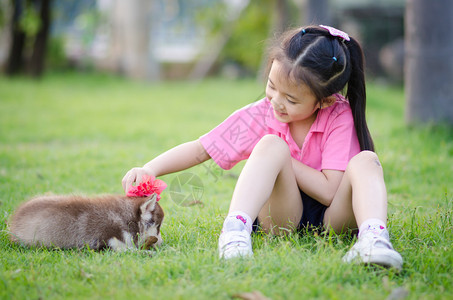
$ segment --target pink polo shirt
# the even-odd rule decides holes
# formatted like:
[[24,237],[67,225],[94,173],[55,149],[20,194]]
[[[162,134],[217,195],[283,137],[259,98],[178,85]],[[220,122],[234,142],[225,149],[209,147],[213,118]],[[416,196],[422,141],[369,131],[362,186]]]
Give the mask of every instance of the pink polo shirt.
[[223,122],[208,133],[200,137],[200,142],[214,161],[223,169],[229,170],[240,161],[248,158],[257,142],[266,134],[274,134],[285,140],[289,147],[292,157],[311,167],[320,171],[324,169],[339,170],[344,171],[350,159],[360,152],[360,148],[353,121],[351,109],[348,102],[340,94],[336,94],[337,101],[329,107],[320,110],[305,139],[302,148],[297,145],[291,135],[288,124],[278,121],[274,116],[270,101],[265,98],[236,111]]

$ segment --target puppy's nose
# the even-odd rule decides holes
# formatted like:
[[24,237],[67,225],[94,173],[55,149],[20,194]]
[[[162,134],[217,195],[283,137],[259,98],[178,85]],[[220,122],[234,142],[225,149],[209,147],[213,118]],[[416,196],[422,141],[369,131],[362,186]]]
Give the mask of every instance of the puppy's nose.
[[158,238],[154,236],[151,236],[147,238],[144,243],[142,247],[142,249],[147,250],[151,249],[151,248],[158,240]]

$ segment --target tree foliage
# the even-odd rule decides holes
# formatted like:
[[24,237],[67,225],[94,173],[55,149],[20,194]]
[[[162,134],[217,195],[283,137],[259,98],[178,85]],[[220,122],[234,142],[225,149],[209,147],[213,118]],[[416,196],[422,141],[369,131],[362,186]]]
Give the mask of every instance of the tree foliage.
[[38,33],[42,26],[42,21],[40,18],[39,11],[37,11],[32,3],[28,2],[26,2],[26,4],[24,8],[22,13],[19,18],[19,29],[26,33],[27,38],[31,38],[35,37],[37,33]]
[[13,12],[13,16],[11,19],[11,35],[12,39],[6,72],[9,75],[14,75],[25,71],[36,77],[40,77],[44,70],[44,62],[46,51],[51,19],[50,15],[51,7],[51,0],[12,0]]
[[259,69],[262,61],[263,52],[266,47],[266,40],[268,39],[272,22],[272,0],[251,0],[249,5],[246,9],[234,28],[232,35],[230,39],[223,50],[221,57],[222,61],[231,61],[239,64],[248,70],[254,72]]

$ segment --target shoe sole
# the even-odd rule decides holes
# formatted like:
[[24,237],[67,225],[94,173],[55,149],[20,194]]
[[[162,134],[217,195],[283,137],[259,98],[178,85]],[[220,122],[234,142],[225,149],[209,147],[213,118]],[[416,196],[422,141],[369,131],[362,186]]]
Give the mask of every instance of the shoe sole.
[[[398,253],[398,256],[395,255],[396,251],[395,253],[391,252],[391,254],[387,251],[373,251],[375,252],[370,255],[360,256],[363,262],[369,264],[374,264],[383,266],[389,268],[394,268],[399,271],[403,270],[402,269],[402,258]],[[375,253],[377,252],[382,252],[380,253]]]
[[253,252],[246,250],[242,251],[240,251],[229,254],[228,252],[220,254],[219,257],[222,259],[227,259],[225,260],[236,258],[246,258],[251,257],[253,256]]

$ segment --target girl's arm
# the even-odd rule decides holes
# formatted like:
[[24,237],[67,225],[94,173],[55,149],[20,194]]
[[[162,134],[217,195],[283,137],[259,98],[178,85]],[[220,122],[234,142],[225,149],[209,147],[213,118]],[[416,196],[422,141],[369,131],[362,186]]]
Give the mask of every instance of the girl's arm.
[[330,206],[331,203],[335,195],[344,173],[343,171],[333,170],[325,170],[319,171],[308,166],[293,158],[293,167],[299,188],[305,192],[306,194],[315,199],[325,206]]
[[144,165],[142,168],[134,168],[127,172],[122,181],[123,188],[127,194],[127,192],[134,182],[140,185],[143,175],[151,175],[156,177],[184,170],[210,159],[210,157],[198,139],[193,141],[188,142],[175,147],[163,153]]

